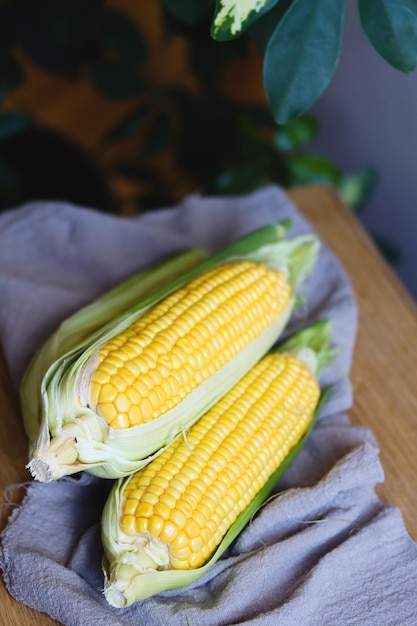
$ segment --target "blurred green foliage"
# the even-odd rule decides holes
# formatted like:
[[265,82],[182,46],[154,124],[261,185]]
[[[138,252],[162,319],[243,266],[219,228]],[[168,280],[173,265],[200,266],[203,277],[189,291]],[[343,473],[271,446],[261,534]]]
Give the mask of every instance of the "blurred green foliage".
[[[129,181],[135,191],[128,200],[137,212],[175,203],[186,189],[207,194],[242,194],[272,182],[287,187],[318,182],[334,185],[347,204],[357,210],[364,206],[375,183],[376,175],[372,168],[347,174],[322,155],[309,151],[308,147],[320,131],[318,120],[306,110],[323,89],[337,64],[343,18],[343,3],[335,0],[267,0],[259,13],[250,12],[240,32],[231,35],[229,18],[215,28],[213,19],[228,2],[209,0],[160,0],[165,38],[179,37],[187,41],[189,65],[187,70],[198,89],[190,89],[175,80],[162,85],[149,72],[150,54],[147,37],[128,14],[109,6],[102,0],[4,0],[0,4],[0,210],[29,200],[44,199],[66,200],[108,211],[123,212],[123,203],[108,183],[115,179]],[[131,102],[129,113],[102,136],[93,154],[87,154],[66,138],[41,125],[21,104],[13,109],[1,105],[26,81],[24,68],[20,62],[19,50],[47,74],[74,80],[85,78],[105,98],[118,102]],[[263,55],[264,69],[263,80],[268,100],[265,105],[249,105],[225,96],[222,81],[225,70],[234,60],[244,60],[254,43]],[[383,32],[390,30],[390,11],[398,13],[398,6],[387,0],[371,0],[359,3],[363,25],[381,53],[394,60],[400,69],[408,69],[416,60],[409,43],[416,23],[413,19],[401,46],[396,45],[391,27],[391,49],[379,31],[372,27],[376,19],[374,8],[379,3],[385,4]],[[319,50],[321,77],[314,74],[318,57],[312,54],[313,41],[303,34],[308,31],[313,36],[323,28],[330,33]],[[134,156],[106,160],[101,157],[125,141],[134,142]],[[160,169],[160,157],[168,153],[175,166],[175,177]],[[403,0],[399,5],[408,7],[412,18],[415,14],[413,6]],[[244,0],[250,10],[253,0]]]

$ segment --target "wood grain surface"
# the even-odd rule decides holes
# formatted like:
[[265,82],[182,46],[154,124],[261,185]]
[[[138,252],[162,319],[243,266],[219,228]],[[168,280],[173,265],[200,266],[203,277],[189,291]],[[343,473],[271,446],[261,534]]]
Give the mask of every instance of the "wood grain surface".
[[[359,326],[351,375],[354,393],[354,404],[349,414],[353,423],[369,427],[373,432],[381,449],[381,460],[385,473],[385,482],[378,487],[378,492],[383,501],[400,507],[410,534],[417,540],[417,499],[414,494],[417,481],[417,385],[416,379],[417,351],[417,306],[381,257],[357,220],[340,202],[335,192],[327,187],[317,186],[296,189],[290,195],[321,237],[340,259],[350,277],[359,307]],[[23,493],[22,488],[9,488],[30,479],[25,468],[27,452],[26,438],[22,426],[17,395],[11,384],[4,360],[0,359],[0,484],[1,528],[14,507],[7,501],[18,502]],[[0,581],[0,626],[51,626],[57,622],[13,600]]]
[[378,493],[381,499],[400,508],[409,532],[417,540],[417,500],[415,493],[417,478],[417,305],[383,259],[354,215],[341,204],[335,192],[328,188],[317,187],[313,189],[299,189],[290,194],[323,240],[336,254],[348,273],[359,306],[359,324],[351,375],[355,403],[349,414],[352,423],[371,428],[380,447],[380,457],[385,473],[385,482],[378,487]]

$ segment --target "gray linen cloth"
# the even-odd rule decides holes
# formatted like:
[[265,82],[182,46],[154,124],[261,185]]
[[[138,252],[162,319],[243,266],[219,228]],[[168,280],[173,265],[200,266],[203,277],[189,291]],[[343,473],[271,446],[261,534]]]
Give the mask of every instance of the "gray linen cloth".
[[[67,626],[165,626],[217,626],[236,625],[381,626],[417,624],[417,546],[408,535],[398,509],[382,504],[374,493],[375,484],[384,480],[374,436],[366,429],[353,426],[344,413],[352,404],[349,372],[356,331],[356,305],[348,278],[334,255],[322,244],[318,265],[303,286],[304,305],[292,317],[287,334],[319,318],[332,319],[334,344],[341,349],[334,361],[322,371],[322,385],[333,384],[333,391],[307,443],[270,498],[223,557],[202,579],[187,588],[163,593],[125,609],[110,608],[102,594],[100,513],[112,482],[82,474],[49,484],[29,482],[23,504],[14,510],[1,537],[0,564],[7,590],[19,601],[54,618]],[[193,245],[215,250],[260,225],[291,217],[294,223],[289,235],[311,232],[311,227],[281,189],[269,187],[248,196],[224,199],[191,196],[176,207],[124,219],[61,203],[32,203],[0,215],[0,338],[16,386],[33,352],[63,318],[100,293],[151,262]]]

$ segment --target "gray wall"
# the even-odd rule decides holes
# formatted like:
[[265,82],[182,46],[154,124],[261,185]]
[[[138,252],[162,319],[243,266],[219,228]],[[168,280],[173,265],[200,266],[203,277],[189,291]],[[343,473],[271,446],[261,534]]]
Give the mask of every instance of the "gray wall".
[[361,30],[355,2],[350,1],[345,3],[347,12],[344,43],[340,65],[332,83],[312,112],[321,120],[321,134],[311,147],[329,157],[346,171],[372,165],[378,170],[379,178],[376,190],[360,218],[368,230],[388,238],[402,249],[403,260],[393,267],[412,295],[417,299],[417,71],[410,75],[404,75],[384,62],[369,44]]

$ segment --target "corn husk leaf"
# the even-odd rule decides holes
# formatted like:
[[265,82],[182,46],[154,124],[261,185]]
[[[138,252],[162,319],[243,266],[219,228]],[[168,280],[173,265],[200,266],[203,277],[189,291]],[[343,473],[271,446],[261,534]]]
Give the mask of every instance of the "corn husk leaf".
[[[105,580],[105,597],[112,606],[122,608],[166,590],[181,588],[194,582],[204,575],[223,554],[257,512],[305,444],[324,403],[330,392],[330,388],[325,388],[322,392],[312,420],[299,442],[292,448],[287,456],[248,506],[237,518],[231,526],[209,561],[203,567],[187,570],[140,570],[140,560],[136,559],[132,539],[121,530],[120,521],[124,505],[123,493],[129,478],[116,481],[103,510],[102,523],[102,539],[104,548],[103,569]],[[299,332],[277,349],[281,352],[289,352],[294,353],[311,367],[314,375],[318,378],[321,367],[328,363],[334,355],[334,350],[330,348],[330,322],[323,320]]]
[[[105,343],[128,327],[161,299],[204,271],[229,260],[248,259],[262,262],[285,271],[294,292],[315,264],[319,246],[317,237],[310,235],[284,240],[290,224],[286,221],[258,229],[222,250],[158,287],[149,289],[133,305],[129,304],[115,316],[109,317],[114,301],[123,300],[124,285],[114,293],[101,299],[92,311],[82,311],[62,326],[35,358],[24,379],[22,387],[22,404],[26,429],[31,440],[31,457],[28,467],[35,479],[46,482],[84,470],[105,478],[118,478],[132,473],[148,462],[207,410],[251,368],[274,343],[285,328],[294,306],[295,296],[282,314],[266,331],[199,386],[178,405],[155,420],[125,429],[113,429],[89,407],[82,405],[84,368],[93,354]],[[88,334],[94,326],[96,312],[105,324]],[[146,277],[148,286],[153,284],[152,270]],[[161,282],[164,267],[155,269]],[[132,290],[132,283],[128,281],[127,289]],[[108,308],[107,314],[102,311],[102,307]],[[139,277],[139,285],[144,279]]]

